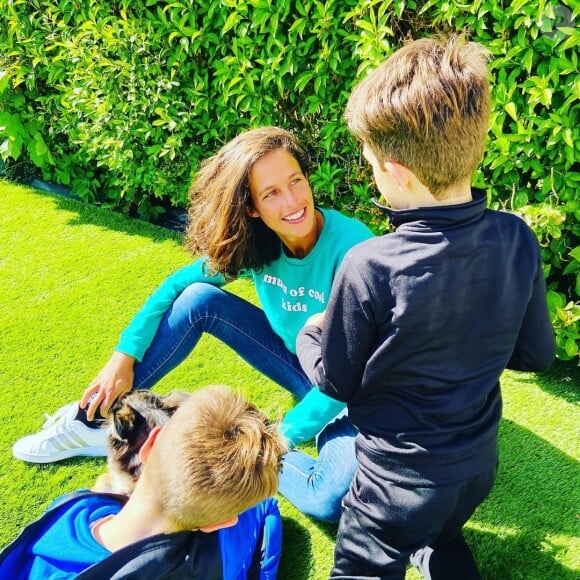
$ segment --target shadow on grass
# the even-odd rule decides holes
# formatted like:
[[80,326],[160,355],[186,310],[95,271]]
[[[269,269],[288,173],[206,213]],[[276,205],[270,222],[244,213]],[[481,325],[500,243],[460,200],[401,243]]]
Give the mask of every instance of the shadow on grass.
[[500,466],[495,486],[487,500],[479,507],[471,520],[476,528],[478,525],[501,528],[498,533],[485,532],[471,528],[466,530],[466,538],[472,548],[485,579],[516,579],[537,580],[578,578],[578,574],[560,563],[556,558],[570,549],[570,541],[579,531],[575,511],[580,502],[580,474],[577,462],[528,430],[509,420],[502,420],[500,431]]
[[563,399],[572,404],[578,404],[580,401],[580,367],[577,361],[562,361],[556,360],[548,372],[540,374],[533,375],[533,382],[546,392]]
[[304,580],[310,577],[310,570],[313,557],[311,542],[310,533],[294,519],[283,517],[283,546],[279,571],[279,577],[295,580]]
[[328,522],[319,521],[314,519],[311,519],[312,524],[318,528],[324,535],[334,542],[336,538],[338,529],[338,523],[333,524]]
[[107,458],[103,456],[91,457],[93,456],[78,456],[51,463],[24,463],[31,469],[36,469],[39,473],[56,474],[66,468],[73,468],[81,465],[86,468],[94,468],[95,472],[95,477],[107,468]]
[[31,188],[34,193],[45,196],[54,200],[55,208],[61,210],[78,214],[69,220],[68,225],[95,225],[107,229],[131,235],[137,235],[149,238],[155,242],[162,242],[168,240],[181,240],[182,235],[175,231],[145,221],[140,219],[128,216],[108,208],[69,198],[39,189]]
[[[499,538],[494,534],[470,530],[466,530],[465,536],[475,555],[483,580],[578,580],[578,572],[565,567],[558,563],[553,552],[537,549],[532,559],[528,560],[522,554],[522,549],[526,550],[528,547],[526,543],[527,539],[525,535],[510,537]],[[488,561],[483,562],[477,551],[477,545],[482,546],[490,545],[489,549],[493,557]]]
[[32,474],[32,482],[40,481],[44,478],[50,479],[51,483],[60,482],[62,488],[56,496],[46,498],[49,504],[61,494],[73,492],[79,489],[91,489],[95,483],[98,476],[107,471],[107,461],[106,457],[79,456],[52,463],[43,464],[41,463],[30,463],[22,462],[26,467],[24,468],[32,473],[27,476],[27,480]]

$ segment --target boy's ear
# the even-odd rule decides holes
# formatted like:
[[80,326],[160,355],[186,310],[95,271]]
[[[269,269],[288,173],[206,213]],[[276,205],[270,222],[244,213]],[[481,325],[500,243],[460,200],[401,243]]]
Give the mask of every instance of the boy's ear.
[[389,173],[401,190],[406,190],[411,181],[411,177],[407,168],[400,164],[394,161],[384,161],[384,168],[385,172]]
[[141,447],[139,451],[139,459],[141,463],[145,464],[149,456],[155,442],[161,430],[161,426],[154,426],[150,432],[146,440]]
[[209,533],[223,528],[232,527],[236,525],[238,521],[238,517],[237,515],[223,522],[214,524],[207,526],[201,527],[200,530],[205,533]]

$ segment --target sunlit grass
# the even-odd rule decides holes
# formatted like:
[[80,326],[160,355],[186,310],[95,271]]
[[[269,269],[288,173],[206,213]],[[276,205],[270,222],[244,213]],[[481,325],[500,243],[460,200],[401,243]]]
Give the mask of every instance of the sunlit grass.
[[[40,429],[45,414],[78,397],[111,354],[119,334],[148,295],[166,275],[190,260],[175,233],[107,211],[0,181],[0,383],[1,387],[0,478],[3,500],[0,504],[0,547],[12,540],[23,526],[36,518],[53,498],[65,492],[91,486],[97,474],[106,469],[103,459],[75,459],[47,466],[27,464],[12,458],[11,447],[15,439]],[[486,579],[546,580],[576,578],[580,570],[577,509],[580,504],[580,475],[578,467],[579,414],[577,408],[580,379],[577,367],[558,365],[546,376],[506,372],[504,376],[504,419],[501,426],[501,464],[496,487],[468,524],[466,534]],[[210,383],[225,383],[245,393],[275,419],[291,407],[293,398],[252,369],[215,339],[204,337],[195,353],[156,387],[160,393],[176,388],[191,390]],[[315,522],[296,511],[286,500],[279,498],[284,519],[284,550],[280,578],[294,580],[326,578],[331,568],[336,526]],[[246,282],[235,282],[230,289],[254,301],[253,288]],[[411,569],[407,575],[411,580],[420,577]]]

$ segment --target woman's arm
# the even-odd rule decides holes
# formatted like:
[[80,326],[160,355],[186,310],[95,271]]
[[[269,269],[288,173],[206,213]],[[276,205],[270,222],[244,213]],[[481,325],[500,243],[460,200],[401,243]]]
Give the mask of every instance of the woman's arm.
[[206,282],[218,286],[224,285],[225,281],[222,275],[205,276],[203,270],[205,263],[205,259],[199,259],[189,265],[184,267],[167,277],[157,289],[149,296],[144,304],[121,335],[120,340],[115,350],[119,351],[131,356],[138,361],[142,360],[144,354],[149,347],[156,333],[163,316],[183,290],[193,283],[198,282]]
[[163,283],[152,293],[121,335],[120,341],[110,359],[82,395],[80,406],[86,408],[87,418],[93,420],[99,408],[101,416],[106,416],[112,403],[122,394],[130,391],[133,385],[133,369],[135,361],[140,361],[151,344],[164,315],[184,289],[196,282],[205,282],[221,286],[225,282],[222,276],[205,276],[203,270],[205,259],[198,259],[193,263],[184,267],[167,277]]
[[320,392],[317,387],[313,387],[309,393],[291,410],[286,414],[280,426],[280,430],[288,441],[291,448],[303,442],[311,439],[321,431],[324,426],[346,407],[345,403],[336,400]]

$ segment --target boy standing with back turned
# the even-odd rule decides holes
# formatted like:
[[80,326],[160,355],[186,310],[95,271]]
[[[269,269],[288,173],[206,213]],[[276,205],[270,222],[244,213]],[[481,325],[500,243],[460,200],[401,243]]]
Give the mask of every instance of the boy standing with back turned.
[[426,578],[471,580],[481,576],[462,534],[462,527],[492,488],[498,461],[497,435],[501,413],[500,376],[505,368],[532,371],[544,371],[554,359],[554,339],[548,311],[539,247],[534,234],[518,216],[486,209],[486,192],[471,188],[471,178],[483,154],[490,108],[487,66],[488,53],[481,45],[454,38],[448,40],[422,39],[404,46],[357,86],[349,98],[346,115],[349,127],[362,143],[364,155],[372,167],[378,189],[390,207],[384,208],[397,231],[359,244],[348,253],[336,277],[324,321],[314,316],[298,337],[298,355],[305,371],[322,392],[348,404],[349,416],[360,432],[357,438],[358,470],[343,503],[332,578],[404,578],[409,559]]

